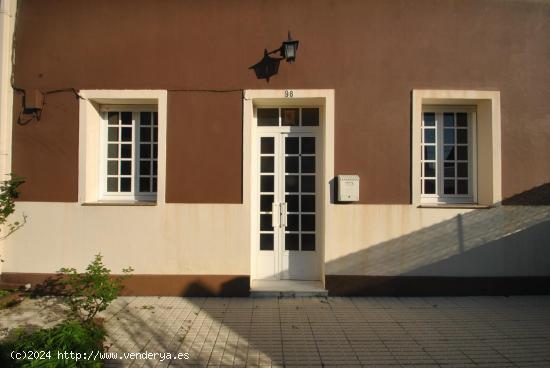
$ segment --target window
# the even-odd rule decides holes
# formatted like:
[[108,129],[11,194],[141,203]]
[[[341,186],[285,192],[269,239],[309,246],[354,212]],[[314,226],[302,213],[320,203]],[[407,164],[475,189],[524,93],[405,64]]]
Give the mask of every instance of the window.
[[457,107],[424,106],[422,111],[421,132],[421,169],[421,203],[474,203],[476,195],[475,165],[476,161],[476,121],[475,108]]
[[126,106],[120,105],[112,105],[110,106],[101,106],[100,114],[101,118],[101,129],[102,157],[100,161],[100,187],[101,199],[108,200],[122,200],[149,201],[156,200],[158,163],[158,114],[155,106],[143,105],[139,106],[135,105]]

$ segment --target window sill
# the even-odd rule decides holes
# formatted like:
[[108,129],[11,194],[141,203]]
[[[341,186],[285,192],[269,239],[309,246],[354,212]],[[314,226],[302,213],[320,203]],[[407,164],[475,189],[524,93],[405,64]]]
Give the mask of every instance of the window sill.
[[82,203],[82,206],[156,206],[158,202],[154,201],[125,201],[99,200],[101,201],[92,202],[88,202]]
[[425,203],[427,204],[421,204],[416,207],[419,208],[436,208],[457,209],[488,209],[494,207],[490,205],[471,204],[465,203],[466,204],[450,203],[443,203],[439,204],[435,203],[431,204]]

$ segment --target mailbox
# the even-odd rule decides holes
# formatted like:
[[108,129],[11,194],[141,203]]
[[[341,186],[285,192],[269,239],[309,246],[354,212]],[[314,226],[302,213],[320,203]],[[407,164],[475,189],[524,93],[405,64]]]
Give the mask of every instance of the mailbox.
[[359,183],[360,179],[358,175],[338,175],[338,201],[343,202],[353,202],[359,200]]

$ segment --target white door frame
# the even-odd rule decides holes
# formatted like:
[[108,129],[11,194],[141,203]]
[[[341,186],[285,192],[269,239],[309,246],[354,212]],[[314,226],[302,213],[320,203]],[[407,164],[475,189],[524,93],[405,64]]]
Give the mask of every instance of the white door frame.
[[[257,236],[256,232],[258,217],[254,211],[254,203],[256,199],[254,191],[257,170],[254,166],[258,161],[254,143],[257,133],[254,116],[254,107],[273,106],[283,107],[292,106],[316,106],[321,107],[321,121],[318,129],[319,153],[322,163],[318,174],[322,185],[317,191],[322,200],[322,205],[319,209],[318,222],[320,261],[320,271],[319,278],[324,284],[324,267],[326,256],[326,239],[331,239],[332,230],[331,225],[331,185],[334,175],[334,90],[245,90],[243,101],[243,203],[247,208],[250,238],[250,270],[251,280],[255,279],[256,261],[256,255],[259,250],[256,241]],[[297,132],[300,130],[295,128],[292,130]]]

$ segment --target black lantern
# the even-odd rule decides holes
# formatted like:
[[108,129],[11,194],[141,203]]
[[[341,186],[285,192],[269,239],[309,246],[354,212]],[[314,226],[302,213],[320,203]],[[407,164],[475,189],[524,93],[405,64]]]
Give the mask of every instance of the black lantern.
[[281,56],[283,56],[286,60],[288,62],[292,63],[296,58],[296,54],[298,47],[299,43],[300,42],[296,40],[292,40],[289,30],[288,35],[288,40],[283,42],[283,44],[281,47]]

